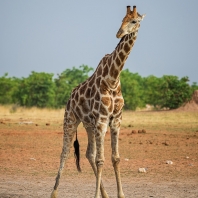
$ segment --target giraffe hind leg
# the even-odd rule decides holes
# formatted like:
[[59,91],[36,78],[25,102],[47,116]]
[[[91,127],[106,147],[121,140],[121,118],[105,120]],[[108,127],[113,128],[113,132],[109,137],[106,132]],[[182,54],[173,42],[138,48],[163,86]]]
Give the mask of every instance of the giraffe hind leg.
[[59,183],[60,178],[62,174],[66,159],[67,159],[69,155],[70,149],[72,142],[73,139],[77,129],[78,124],[79,126],[80,121],[76,119],[73,113],[74,112],[68,112],[64,119],[64,125],[63,130],[64,128],[63,143],[62,152],[60,158],[60,164],[54,187],[54,189],[51,195],[51,198],[57,198],[57,190]]

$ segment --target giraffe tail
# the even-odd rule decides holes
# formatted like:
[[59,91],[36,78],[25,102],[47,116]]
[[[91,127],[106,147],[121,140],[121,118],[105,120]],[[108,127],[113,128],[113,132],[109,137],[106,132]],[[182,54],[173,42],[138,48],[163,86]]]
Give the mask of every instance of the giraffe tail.
[[75,140],[73,145],[74,147],[74,155],[76,159],[76,166],[78,171],[81,172],[80,161],[80,147],[77,137],[77,130],[76,132],[76,140]]

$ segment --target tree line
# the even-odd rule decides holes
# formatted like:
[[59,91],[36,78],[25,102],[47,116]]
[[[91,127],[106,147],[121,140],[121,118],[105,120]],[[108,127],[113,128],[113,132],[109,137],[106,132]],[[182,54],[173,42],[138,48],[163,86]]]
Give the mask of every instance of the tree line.
[[[67,69],[55,77],[53,73],[37,72],[32,71],[30,75],[25,78],[9,77],[7,73],[0,77],[0,104],[16,104],[20,106],[30,107],[34,106],[42,108],[46,107],[49,108],[60,108],[64,107],[69,97],[72,90],[79,84],[87,79],[93,70],[93,68],[86,65],[82,65],[78,68],[74,67],[71,69]],[[142,108],[146,106],[146,104],[152,105],[156,108],[160,109],[161,108],[175,109],[191,99],[193,92],[198,89],[198,85],[194,81],[193,85],[189,85],[189,78],[186,76],[179,79],[177,76],[165,75],[159,78],[152,75],[147,77],[142,77],[137,73],[131,73],[127,68],[121,72],[121,83],[122,93],[125,100],[125,105],[123,109],[134,110],[138,107]]]

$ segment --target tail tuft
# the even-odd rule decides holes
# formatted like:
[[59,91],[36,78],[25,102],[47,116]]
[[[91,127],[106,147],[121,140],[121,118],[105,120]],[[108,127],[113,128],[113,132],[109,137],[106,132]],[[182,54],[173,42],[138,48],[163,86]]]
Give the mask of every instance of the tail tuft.
[[52,194],[51,192],[51,197],[49,198],[57,198],[57,190],[53,190]]
[[75,140],[73,145],[74,147],[74,155],[76,159],[76,163],[77,169],[80,173],[81,172],[80,163],[80,147],[79,143],[77,139],[77,131],[76,133],[76,140]]

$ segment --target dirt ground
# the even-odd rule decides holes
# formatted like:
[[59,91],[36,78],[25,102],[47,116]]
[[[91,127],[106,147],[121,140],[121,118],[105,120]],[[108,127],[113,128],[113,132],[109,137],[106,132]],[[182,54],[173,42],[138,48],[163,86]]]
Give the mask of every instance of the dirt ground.
[[[124,193],[127,198],[138,197],[175,198],[198,197],[198,112],[170,112],[124,112],[119,141],[119,147],[121,159],[121,173]],[[26,198],[49,197],[54,185],[56,175],[59,165],[59,158],[62,146],[62,130],[63,110],[57,111],[39,111],[34,109],[30,111],[24,110],[14,113],[10,113],[6,111],[0,111],[0,198]],[[87,198],[94,197],[95,185],[95,179],[91,168],[85,156],[87,143],[87,137],[84,128],[80,126],[78,132],[78,137],[80,144],[82,174],[76,171],[72,147],[70,156],[65,166],[65,170],[58,189],[60,198],[67,197],[82,198]],[[116,198],[116,185],[113,168],[111,162],[110,134],[108,130],[105,140],[105,165],[103,173],[103,182],[110,198]],[[147,173],[138,173],[138,168],[145,168]],[[167,160],[173,161],[173,164],[166,164]],[[143,130],[147,133],[137,133]]]

